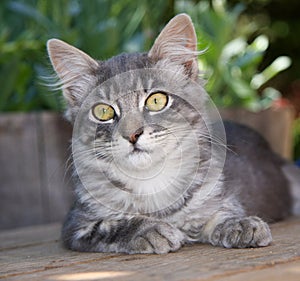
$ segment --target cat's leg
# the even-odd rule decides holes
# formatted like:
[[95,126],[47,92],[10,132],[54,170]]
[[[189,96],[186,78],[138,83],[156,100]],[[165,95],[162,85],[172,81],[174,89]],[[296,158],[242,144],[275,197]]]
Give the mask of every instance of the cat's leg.
[[65,246],[73,250],[82,251],[107,252],[142,253],[156,253],[161,254],[178,250],[184,242],[185,238],[182,232],[168,223],[152,220],[146,217],[141,217],[127,218],[116,220],[90,220],[73,211],[69,215],[63,227],[63,239]]
[[205,238],[205,242],[211,243],[212,245],[225,247],[228,248],[240,248],[255,247],[268,246],[272,242],[272,238],[270,230],[268,224],[258,217],[254,216],[242,217],[230,216],[221,213],[219,214],[217,213],[207,222],[203,228],[203,233],[202,237]]

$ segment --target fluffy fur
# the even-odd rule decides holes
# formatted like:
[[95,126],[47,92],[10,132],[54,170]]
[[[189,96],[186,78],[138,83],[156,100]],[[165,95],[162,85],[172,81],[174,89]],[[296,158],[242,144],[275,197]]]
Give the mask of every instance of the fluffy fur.
[[[192,22],[187,15],[181,14],[172,19],[159,35],[150,51],[143,54],[122,54],[105,61],[96,61],[81,51],[57,39],[48,40],[48,51],[53,66],[58,75],[67,105],[66,117],[74,124],[73,142],[74,176],[76,200],[65,221],[62,234],[64,243],[70,249],[81,251],[119,252],[132,253],[165,253],[178,250],[184,243],[199,242],[230,248],[237,248],[268,246],[273,239],[266,221],[272,222],[287,217],[292,209],[292,201],[289,190],[290,181],[297,187],[299,181],[297,173],[291,174],[287,163],[272,152],[266,142],[256,133],[244,126],[227,122],[222,124],[211,117],[207,97],[198,78],[196,37]],[[167,93],[168,103],[163,110],[156,112],[148,111],[146,104],[148,97],[157,92]],[[115,118],[102,122],[94,118],[92,107],[99,102],[110,105],[115,111]]]

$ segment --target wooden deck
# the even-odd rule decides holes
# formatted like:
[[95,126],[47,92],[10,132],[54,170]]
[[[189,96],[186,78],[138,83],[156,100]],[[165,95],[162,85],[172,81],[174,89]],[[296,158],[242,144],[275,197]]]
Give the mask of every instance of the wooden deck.
[[11,231],[0,231],[0,279],[11,280],[29,280],[33,281],[54,280],[141,280],[208,280],[229,281],[240,280],[287,281],[300,281],[300,218],[293,218],[286,221],[271,225],[274,241],[271,246],[265,248],[251,249],[226,249],[214,247],[207,245],[196,245],[186,246],[177,252],[164,255],[131,255],[103,253],[79,253],[66,250],[59,243],[60,225],[56,224],[40,226],[28,227]]

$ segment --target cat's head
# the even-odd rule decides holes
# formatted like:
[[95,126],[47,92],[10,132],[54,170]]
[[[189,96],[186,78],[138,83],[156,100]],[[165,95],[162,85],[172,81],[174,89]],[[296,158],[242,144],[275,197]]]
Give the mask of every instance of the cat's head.
[[[67,103],[67,117],[74,123],[73,150],[78,151],[76,158],[79,165],[84,171],[89,173],[86,178],[93,184],[98,170],[105,174],[113,185],[131,193],[138,180],[143,185],[133,192],[139,194],[147,191],[154,193],[158,190],[167,188],[171,183],[174,190],[189,186],[199,166],[200,159],[204,160],[207,147],[199,145],[201,133],[207,140],[208,132],[201,111],[207,97],[198,82],[197,43],[195,31],[189,16],[181,14],[172,19],[162,31],[148,53],[122,54],[105,61],[97,61],[76,48],[56,39],[48,40],[48,51],[53,66],[61,82],[64,97]],[[94,160],[87,156],[87,151],[93,156]]]
[[172,71],[176,71],[176,67],[181,67],[183,74],[195,80],[198,78],[197,49],[197,41],[195,31],[192,23],[189,17],[185,14],[180,14],[172,19],[159,35],[149,53],[122,54],[105,61],[101,61],[95,60],[85,53],[78,49],[58,39],[50,39],[47,43],[47,47],[49,56],[54,69],[59,77],[58,83],[63,91],[63,95],[67,103],[67,117],[70,121],[74,122],[79,109],[85,99],[97,85],[118,74],[135,69],[151,68],[158,64],[159,68],[168,69]]

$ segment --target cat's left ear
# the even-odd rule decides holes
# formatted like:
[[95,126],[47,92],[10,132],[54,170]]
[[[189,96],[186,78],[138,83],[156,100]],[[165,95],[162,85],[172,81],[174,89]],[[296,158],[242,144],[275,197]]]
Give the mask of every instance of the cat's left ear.
[[190,78],[195,79],[198,77],[198,68],[197,57],[199,53],[197,50],[197,39],[194,27],[190,17],[186,14],[179,14],[169,21],[169,22],[161,32],[155,41],[154,44],[148,54],[148,56],[156,61],[167,59],[176,64],[184,65],[186,72]]
[[56,39],[50,39],[47,43],[47,48],[50,59],[54,69],[56,72],[59,78],[64,97],[70,107],[80,106],[84,98],[87,96],[89,87],[95,83],[95,74],[99,66],[97,62],[89,56],[82,51],[60,40]]

